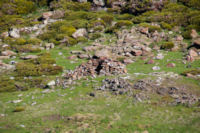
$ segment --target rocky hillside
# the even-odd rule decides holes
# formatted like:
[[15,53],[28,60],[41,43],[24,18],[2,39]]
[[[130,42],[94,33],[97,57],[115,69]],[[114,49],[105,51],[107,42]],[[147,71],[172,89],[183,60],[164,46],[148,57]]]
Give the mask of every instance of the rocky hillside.
[[171,132],[189,132],[193,133],[200,132],[198,125],[200,124],[200,0],[194,0],[80,0],[0,0],[0,132],[18,133],[31,132],[59,133],[94,132],[132,132],[136,133]]

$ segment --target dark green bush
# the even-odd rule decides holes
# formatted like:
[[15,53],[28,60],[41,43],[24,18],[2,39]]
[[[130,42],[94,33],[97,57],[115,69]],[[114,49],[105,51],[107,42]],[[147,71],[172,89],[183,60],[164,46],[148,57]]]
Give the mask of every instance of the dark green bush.
[[101,34],[99,33],[92,33],[94,34],[90,34],[89,37],[92,41],[93,40],[97,39],[101,37]]
[[25,108],[21,106],[16,107],[13,111],[14,112],[21,112],[25,110]]
[[185,39],[192,39],[191,34],[191,30],[187,30],[183,32],[182,35],[184,38]]
[[117,28],[120,28],[124,26],[128,27],[133,25],[134,24],[130,21],[126,20],[121,20],[119,21],[115,24],[116,29]]
[[71,37],[67,37],[67,45],[71,46],[77,44],[77,40]]
[[41,45],[39,44],[43,41],[37,38],[31,38],[26,40],[27,44],[37,45]]
[[173,48],[174,47],[174,43],[172,42],[166,42],[161,45],[161,49],[165,49],[168,50]]
[[74,2],[62,1],[62,5],[61,5],[64,9],[68,10],[81,11],[79,10],[89,11],[91,8],[91,3],[89,2],[79,3],[81,2]]
[[71,35],[77,30],[72,26],[68,26],[62,25],[61,27],[60,25],[59,31],[60,33],[65,34],[69,36],[73,36]]
[[89,40],[87,38],[83,37],[78,37],[77,40],[79,42],[87,42]]
[[103,20],[94,20],[96,21],[92,21],[88,24],[88,28],[93,28],[97,26],[106,26],[106,25]]
[[123,14],[121,15],[117,15],[117,17],[115,17],[119,20],[131,20],[133,17],[133,15],[129,14]]
[[0,76],[0,92],[12,92],[17,90],[16,86],[15,85],[15,81],[10,79],[8,78],[10,77],[6,77]]
[[106,16],[102,16],[101,18],[104,22],[105,23],[108,25],[110,25],[114,19],[114,17],[110,15],[104,15]]
[[26,53],[30,52],[34,53],[39,52],[42,50],[40,48],[36,47],[35,46],[30,44],[25,44],[27,45],[17,46],[16,47],[17,52],[22,52]]
[[162,28],[164,29],[171,30],[172,28],[173,27],[169,24],[164,22],[162,22],[160,23]]

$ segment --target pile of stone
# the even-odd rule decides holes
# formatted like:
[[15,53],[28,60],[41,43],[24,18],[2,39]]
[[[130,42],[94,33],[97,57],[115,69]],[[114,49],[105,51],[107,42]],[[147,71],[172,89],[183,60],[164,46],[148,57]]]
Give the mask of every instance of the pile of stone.
[[117,33],[117,36],[118,38],[116,46],[114,46],[111,51],[117,55],[121,56],[125,56],[129,57],[138,56],[149,55],[151,52],[151,48],[147,47],[152,43],[152,40],[145,35],[144,35],[137,31],[135,27],[134,27],[130,30],[122,30],[122,31]]
[[68,72],[64,77],[67,79],[78,80],[76,79],[81,79],[82,77],[89,76],[95,77],[97,75],[114,75],[127,73],[127,71],[125,67],[125,65],[118,61],[106,58],[100,58],[94,59],[95,58],[91,59],[86,63],[84,63],[79,66],[73,71]]
[[99,90],[105,91],[108,90],[112,92],[112,93],[117,95],[120,94],[120,95],[123,94],[127,94],[131,96],[132,96],[133,85],[127,81],[127,80],[123,78],[120,78],[108,79],[107,78],[102,81],[102,86],[96,89]]

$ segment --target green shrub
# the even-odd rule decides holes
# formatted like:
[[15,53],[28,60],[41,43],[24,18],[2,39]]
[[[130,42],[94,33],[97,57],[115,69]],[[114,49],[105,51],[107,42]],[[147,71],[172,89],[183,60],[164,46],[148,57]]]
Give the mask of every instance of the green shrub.
[[91,3],[89,2],[79,3],[81,2],[75,2],[61,1],[63,2],[62,5],[63,8],[68,10],[81,11],[79,10],[89,11],[91,8]]
[[134,25],[133,24],[131,21],[125,20],[122,20],[118,21],[115,25],[116,28],[120,28],[124,26],[128,26],[127,27]]
[[14,112],[20,112],[25,111],[25,108],[21,106],[16,107],[13,111]]
[[72,26],[78,29],[81,28],[86,28],[88,23],[88,21],[83,19],[78,19],[71,22],[71,24]]
[[169,24],[164,22],[162,22],[160,23],[162,28],[164,29],[171,30],[172,28],[173,27]]
[[119,20],[131,20],[133,17],[133,15],[127,14],[123,14],[121,15],[117,15],[116,19],[117,18]]
[[105,15],[100,18],[103,20],[105,24],[110,25],[114,19],[114,17],[110,15]]
[[104,30],[105,29],[101,26],[98,26],[94,28],[94,32],[100,32]]
[[30,63],[20,62],[22,63],[17,63],[16,66],[16,71],[18,75],[19,76],[38,76],[42,75],[39,70],[39,67],[37,65]]
[[16,47],[17,52],[22,52],[26,53],[30,52],[34,53],[42,51],[41,50],[41,49],[37,47],[34,47],[34,45],[29,44],[25,44],[27,45],[17,46]]
[[59,30],[60,33],[65,34],[69,36],[73,36],[71,35],[77,30],[72,26],[66,26],[64,25],[60,27]]
[[77,40],[79,42],[87,42],[89,40],[87,38],[83,37],[78,37]]
[[69,46],[77,44],[77,40],[71,37],[67,37],[67,45],[69,45]]
[[44,54],[40,54],[38,58],[31,60],[30,61],[31,63],[38,64],[55,64],[56,62],[52,57],[51,59],[51,55],[48,53],[42,53]]
[[42,41],[43,40],[41,40],[37,38],[31,38],[27,40],[27,44],[38,45],[40,45]]
[[50,42],[51,39],[55,38],[58,33],[55,31],[48,31],[44,33],[39,36],[39,39],[44,40]]
[[173,48],[174,47],[174,43],[172,42],[166,42],[161,45],[161,49],[165,49],[168,50]]
[[97,26],[106,26],[106,25],[103,20],[94,20],[96,21],[92,21],[88,24],[88,28],[93,28]]
[[22,38],[19,38],[15,40],[15,44],[18,45],[25,45],[26,44],[26,40]]
[[0,76],[0,92],[12,92],[17,90],[16,86],[15,85],[15,81],[10,79],[8,78],[10,77],[6,77]]
[[89,38],[92,40],[93,40],[97,39],[101,37],[101,34],[99,33],[92,33],[94,34],[90,34]]
[[185,31],[182,33],[182,35],[184,38],[185,39],[192,39],[191,34],[191,30],[190,29]]
[[9,1],[2,4],[1,9],[2,12],[9,15],[16,14],[27,14],[32,12],[36,10],[36,6],[35,3],[27,0],[15,0],[13,1]]
[[51,64],[39,64],[37,65],[32,63],[26,62],[20,62],[22,63],[17,63],[16,67],[16,71],[19,77],[20,76],[34,76],[49,75],[55,75],[61,72],[62,72],[63,68],[62,70],[62,67],[58,66],[55,66]]

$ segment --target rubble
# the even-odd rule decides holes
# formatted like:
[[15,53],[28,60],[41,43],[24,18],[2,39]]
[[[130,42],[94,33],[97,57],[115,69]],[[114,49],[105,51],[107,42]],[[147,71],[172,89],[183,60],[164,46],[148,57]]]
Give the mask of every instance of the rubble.
[[75,69],[75,70],[68,73],[64,76],[67,80],[68,79],[76,80],[86,76],[90,76],[95,77],[97,75],[111,75],[122,74],[127,73],[127,71],[124,64],[121,63],[121,62],[106,58],[99,58],[97,59],[91,59],[87,62],[82,64]]

